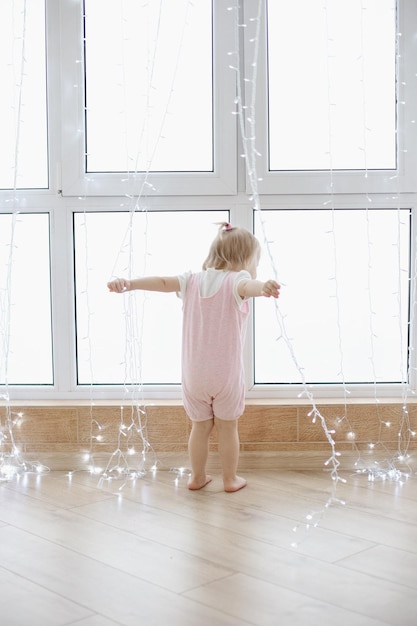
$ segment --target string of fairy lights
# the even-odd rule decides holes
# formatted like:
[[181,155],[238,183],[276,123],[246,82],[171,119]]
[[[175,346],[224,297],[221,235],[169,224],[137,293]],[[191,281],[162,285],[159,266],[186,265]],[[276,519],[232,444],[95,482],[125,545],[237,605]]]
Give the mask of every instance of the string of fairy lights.
[[[374,398],[379,429],[378,441],[368,443],[368,451],[374,451],[379,448],[384,449],[385,456],[382,462],[377,460],[357,472],[367,474],[368,480],[373,481],[380,478],[388,478],[396,480],[401,480],[411,475],[412,471],[410,463],[409,446],[412,438],[415,434],[412,429],[407,405],[410,389],[407,380],[407,364],[402,350],[400,354],[401,362],[400,366],[402,383],[401,388],[401,416],[399,420],[397,453],[393,454],[381,440],[381,434],[384,429],[391,427],[391,422],[384,419],[381,413],[376,381],[377,380],[374,347],[376,332],[374,327],[373,304],[371,292],[372,247],[373,243],[370,229],[369,212],[372,199],[366,190],[365,196],[366,206],[366,224],[368,244],[368,264],[367,268],[369,311],[369,333],[371,345],[371,363],[374,376],[373,382]],[[398,269],[396,291],[398,303],[398,313],[400,345],[403,344],[402,310],[405,305],[401,297],[401,287],[400,283],[401,273],[400,242],[401,212],[401,192],[398,185],[396,193],[397,205],[397,240],[396,247]],[[367,101],[365,91],[363,24],[362,22],[361,59],[363,110],[364,121],[363,128],[363,142],[364,176],[368,180],[367,150]],[[401,103],[405,104],[401,91],[405,83],[400,73],[401,64],[396,62],[396,81],[399,92],[398,96]],[[397,62],[400,57],[399,43],[401,38],[397,13],[396,20],[396,50]],[[409,276],[410,285],[414,285],[415,276]],[[364,16],[364,5],[361,1],[361,15]],[[412,317],[414,307],[410,307],[410,316]],[[360,458],[360,450],[357,454]]]
[[[373,326],[373,309],[370,274],[372,242],[370,238],[368,209],[372,200],[368,192],[365,193],[367,220],[368,252],[368,270],[369,318],[371,342],[371,363],[374,375],[374,401],[377,408],[380,435],[377,441],[368,443],[368,450],[372,452],[378,448],[384,448],[385,459],[361,462],[361,452],[356,442],[356,435],[349,421],[347,399],[350,392],[345,381],[340,314],[340,299],[338,294],[337,249],[336,231],[334,225],[335,215],[334,188],[332,158],[332,129],[329,123],[329,197],[324,204],[331,207],[333,226],[330,233],[333,241],[334,261],[334,277],[337,323],[339,339],[340,372],[342,381],[344,411],[333,427],[328,426],[328,421],[318,408],[313,395],[306,382],[303,368],[300,365],[285,327],[285,320],[279,311],[279,304],[275,302],[275,309],[277,322],[296,368],[302,379],[303,391],[299,397],[306,396],[311,407],[307,415],[313,424],[318,422],[330,447],[331,453],[324,465],[330,468],[332,487],[330,495],[320,510],[311,511],[306,515],[304,524],[295,526],[294,531],[298,533],[302,527],[306,531],[317,526],[326,509],[333,504],[344,504],[343,500],[337,497],[337,484],[347,482],[339,473],[341,452],[337,450],[335,438],[338,428],[342,423],[347,424],[347,440],[351,442],[357,456],[355,466],[360,467],[356,472],[365,474],[370,482],[378,479],[403,480],[411,476],[412,472],[408,450],[411,439],[415,434],[411,427],[407,405],[409,389],[405,372],[407,365],[402,357],[402,411],[398,432],[398,448],[395,454],[381,441],[381,429],[391,427],[391,423],[381,417],[379,410],[380,402],[377,392],[375,358],[373,348],[375,332]],[[261,211],[256,163],[259,153],[256,149],[256,136],[255,107],[257,59],[261,13],[264,4],[259,0],[257,15],[248,21],[255,23],[255,35],[249,40],[255,45],[251,65],[254,75],[245,77],[246,88],[250,90],[249,105],[245,105],[239,86],[236,101],[239,116],[244,158],[251,194],[250,199],[255,210]],[[364,126],[363,150],[365,162],[364,177],[368,178],[366,139],[366,105],[362,39],[362,57],[361,61]],[[276,267],[269,243],[268,234],[261,219],[263,229],[264,247],[267,252],[272,270],[278,280]],[[330,71],[327,65],[328,86],[328,114],[331,121],[332,97],[330,93]],[[327,3],[324,4],[327,32],[327,64],[330,59],[329,43],[331,39],[328,31],[327,14]],[[402,340],[400,284],[397,284],[398,294],[400,340]],[[238,75],[237,85],[242,85],[239,62],[229,67]],[[239,44],[239,26],[246,28],[248,24],[239,24],[237,14],[236,45],[237,51]],[[400,220],[401,195],[398,190],[398,220]],[[398,234],[397,250],[399,256],[400,241]],[[401,261],[398,255],[398,266],[400,275]],[[236,57],[240,57],[238,50]]]
[[0,362],[0,399],[4,404],[4,413],[0,420],[0,481],[8,481],[19,475],[30,472],[40,473],[50,470],[40,462],[27,460],[21,451],[15,437],[15,429],[19,424],[23,416],[22,411],[14,411],[10,401],[9,378],[10,336],[10,328],[13,305],[12,297],[13,289],[13,269],[16,241],[16,232],[19,222],[19,202],[17,196],[20,150],[20,138],[21,126],[24,122],[23,108],[24,104],[22,96],[25,78],[26,55],[27,17],[27,4],[25,0],[21,9],[21,32],[16,35],[16,53],[18,68],[16,75],[14,106],[15,118],[15,134],[13,176],[13,187],[11,196],[8,200],[12,209],[10,227],[10,237],[8,245],[8,256],[4,287],[0,289],[0,336],[2,348],[2,354]]
[[[89,471],[99,477],[99,485],[116,480],[121,481],[121,490],[128,481],[133,481],[144,476],[150,470],[155,472],[158,462],[157,456],[149,440],[147,429],[147,417],[146,403],[143,395],[142,372],[142,352],[143,320],[145,315],[146,296],[141,299],[142,304],[139,310],[138,299],[131,294],[125,294],[123,301],[123,312],[125,328],[124,377],[123,385],[126,399],[117,410],[119,414],[115,447],[102,467],[96,461],[97,444],[103,443],[106,426],[99,417],[95,417],[93,401],[90,406],[90,447],[84,457]],[[133,276],[134,261],[133,228],[135,212],[143,211],[142,200],[150,190],[156,190],[149,179],[152,163],[152,155],[147,161],[147,171],[140,173],[140,192],[136,195],[126,193],[124,202],[119,206],[129,212],[128,222],[110,279],[114,276],[114,269],[120,256],[127,251],[128,259],[125,269],[129,278]],[[147,116],[149,112],[149,95],[153,88],[153,84],[160,19],[158,15],[154,49],[150,53],[147,90],[148,105],[141,126],[134,170],[127,172],[127,177],[121,180],[127,186],[138,177],[137,167],[142,144],[147,131]],[[84,236],[86,265],[85,274],[88,278],[88,243],[87,214],[84,211]],[[121,6],[120,23],[122,32],[121,45],[127,40],[127,35],[123,32],[128,20]],[[87,348],[91,380],[90,388],[93,389],[94,375],[94,367],[91,349]],[[163,119],[158,137],[153,149],[153,155],[162,136]],[[86,299],[87,317],[89,319],[92,313],[87,295]],[[146,268],[147,249],[143,252],[144,264]],[[119,87],[126,92],[126,85],[123,80]],[[165,107],[165,116],[169,108],[169,97]],[[89,341],[88,329],[83,340]],[[173,84],[169,93],[170,98],[173,90]],[[84,79],[80,74],[80,85]],[[159,13],[163,9],[160,4]],[[123,99],[127,97],[124,92]]]
[[[242,83],[239,61],[239,31],[238,12],[239,4],[235,5],[237,27],[235,40],[237,48],[237,61],[236,66],[231,66],[232,70],[237,72],[238,93],[236,101],[240,123],[240,131],[244,150],[242,156],[245,161],[250,193],[249,199],[255,210],[261,215],[262,210],[258,188],[257,160],[260,155],[256,147],[256,111],[255,102],[257,86],[256,78],[258,49],[263,3],[259,0],[257,15],[249,19],[255,26],[255,32],[250,41],[255,46],[251,62],[252,76],[244,78],[248,94],[249,105],[244,104],[245,100],[239,87]],[[318,407],[313,394],[306,382],[304,370],[299,363],[292,343],[287,331],[285,320],[280,311],[279,303],[275,301],[274,306],[276,320],[280,331],[281,337],[285,342],[297,370],[301,377],[303,391],[298,397],[305,396],[311,407],[307,416],[314,425],[317,421],[321,427],[330,448],[330,455],[323,465],[330,468],[331,484],[331,493],[319,510],[310,511],[306,514],[304,522],[294,525],[293,531],[299,535],[301,530],[305,533],[318,525],[326,509],[333,504],[344,504],[343,500],[336,496],[338,483],[347,481],[339,474],[340,458],[341,454],[336,448],[336,443],[334,438],[335,430],[328,427],[326,419]],[[271,249],[265,223],[262,217],[260,221],[262,230],[264,248],[267,254],[270,266],[276,280],[280,283],[276,264]],[[299,540],[291,542],[293,547],[297,547]]]
[[[123,313],[125,329],[124,372],[124,388],[126,400],[119,408],[119,422],[117,430],[116,446],[104,467],[96,462],[95,443],[103,443],[106,426],[101,420],[93,418],[93,402],[90,414],[90,448],[83,459],[88,462],[89,471],[100,476],[99,485],[106,481],[121,480],[121,490],[128,481],[133,481],[143,476],[149,471],[155,472],[158,465],[158,459],[150,441],[147,430],[148,417],[146,403],[143,392],[142,373],[143,366],[142,355],[143,323],[147,298],[146,293],[137,298],[134,294],[125,294],[123,300]],[[121,180],[128,187],[139,179],[139,194],[125,193],[125,200],[119,207],[128,210],[128,221],[121,245],[109,279],[115,276],[115,269],[120,257],[127,253],[126,273],[129,278],[133,278],[135,263],[134,252],[135,248],[133,240],[135,215],[138,211],[147,213],[142,203],[149,192],[156,190],[150,179],[153,160],[163,136],[165,122],[170,110],[170,104],[174,92],[184,34],[188,25],[189,14],[192,4],[187,2],[185,6],[183,21],[178,38],[177,51],[171,55],[175,58],[170,79],[170,85],[168,89],[154,144],[149,147],[147,136],[148,115],[152,109],[150,94],[155,90],[154,77],[156,73],[157,51],[161,37],[160,33],[162,2],[157,9],[155,23],[149,28],[151,32],[150,37],[154,42],[148,53],[146,96],[147,104],[144,117],[140,127],[136,156],[132,160],[136,168],[127,172],[127,177]],[[130,39],[124,31],[129,21],[122,5],[120,13],[121,37],[121,46]],[[149,153],[146,157],[146,170],[138,172],[138,164],[143,151],[142,143],[146,143]],[[88,274],[88,253],[87,214],[84,212],[84,225],[86,270]],[[147,224],[145,230],[145,245],[142,253],[144,271],[146,271],[147,251]],[[94,381],[94,368],[91,357],[91,351],[87,348],[90,370],[91,381]],[[118,87],[123,90],[122,100],[126,99],[126,83],[122,80]],[[172,468],[179,478],[184,474],[185,468]],[[86,297],[87,319],[92,314],[87,296]],[[89,341],[88,328],[84,340]],[[84,79],[80,75],[80,83]],[[87,294],[88,289],[82,291]]]
[[[104,466],[96,464],[95,456],[102,443],[113,444],[105,439],[106,426],[100,418],[100,408],[95,406],[91,396],[89,448],[84,459],[87,469],[99,477],[100,482],[121,479],[123,487],[127,480],[134,480],[158,468],[158,460],[147,433],[147,413],[142,381],[142,322],[146,298],[142,302],[142,310],[138,310],[138,301],[131,293],[124,296],[124,319],[126,330],[125,361],[125,384],[126,400],[116,409],[119,415],[115,447]],[[337,448],[337,429],[340,424],[347,424],[347,438],[358,455],[358,472],[365,474],[369,481],[380,479],[402,480],[412,474],[408,449],[415,432],[411,428],[407,404],[410,391],[406,379],[407,363],[403,362],[402,411],[398,431],[398,448],[395,454],[385,445],[381,433],[392,424],[380,415],[373,341],[375,333],[372,313],[369,317],[369,329],[371,340],[371,363],[374,373],[374,401],[379,422],[379,438],[368,443],[368,451],[383,450],[384,459],[361,462],[361,451],[356,442],[355,432],[348,418],[348,386],[345,382],[342,344],[339,349],[344,411],[335,425],[328,426],[328,421],[319,408],[297,356],[278,303],[274,303],[274,311],[281,338],[285,343],[302,381],[302,391],[298,397],[307,399],[309,407],[306,418],[321,427],[331,451],[323,466],[330,471],[332,490],[321,511],[310,512],[307,516],[307,526],[315,526],[326,508],[335,503],[343,503],[336,493],[338,483],[346,480],[340,475],[341,453]],[[260,217],[264,248],[274,275],[278,280],[278,273],[262,211],[258,183],[257,162],[260,156],[256,143],[256,95],[260,32],[264,2],[259,0],[256,14],[241,24],[241,4],[237,1],[226,9],[235,13],[235,33],[234,50],[230,51],[230,71],[236,75],[237,90],[233,114],[237,115],[243,149],[243,157],[250,190],[248,198]],[[8,385],[9,332],[12,309],[10,295],[12,290],[14,235],[19,212],[14,201],[10,239],[10,250],[5,287],[1,292],[1,329],[3,344],[1,398],[4,402],[5,416],[0,425],[0,480],[8,480],[23,472],[48,470],[40,463],[33,463],[25,460],[15,442],[14,430],[22,416],[12,410]],[[129,212],[129,221],[122,247],[127,248],[129,257],[127,270],[131,273],[134,266],[132,237],[134,213],[144,210],[142,201],[153,187],[149,179],[156,144],[147,163],[147,170],[140,173],[141,186],[139,194],[126,193],[124,206]],[[26,23],[23,19],[23,30],[18,38],[22,45],[15,156],[15,198],[19,165],[19,128],[23,120],[21,94],[25,73],[24,50],[26,35]],[[242,29],[255,29],[250,42],[252,46],[251,75],[242,75],[240,42]],[[341,331],[336,258],[337,240],[334,226],[329,235],[333,238],[335,295],[340,338]],[[329,130],[330,159],[329,178],[330,192],[325,203],[335,217],[331,136]],[[373,309],[371,286],[372,245],[369,221],[367,234],[369,245],[368,276],[369,310]],[[148,91],[153,88],[153,62],[159,39],[156,33],[154,49],[150,56]],[[92,313],[87,283],[82,291],[89,321]],[[139,147],[135,168],[127,173],[126,184],[138,178]],[[88,227],[85,218],[84,229],[86,255],[86,278],[88,282]],[[87,348],[91,379],[91,394],[94,387],[94,364],[91,358],[91,348]],[[364,132],[365,179],[368,175],[366,157],[366,133]],[[401,309],[405,304],[398,299],[400,333],[401,335]],[[164,116],[161,120],[158,142],[163,135]],[[366,122],[366,94],[363,90],[364,118]],[[366,193],[366,211],[372,201],[370,194]],[[417,277],[416,265],[410,281],[414,284]],[[142,124],[141,137],[146,133],[146,118]],[[169,96],[163,111],[167,116],[169,109]],[[169,94],[173,92],[175,85],[175,70]],[[83,339],[88,344],[90,340],[88,328]],[[184,472],[184,468],[175,468],[179,478]],[[414,319],[414,304],[410,309],[411,323]],[[401,205],[401,193],[397,192],[399,210]],[[328,96],[329,112],[332,105],[330,92]],[[177,61],[181,55],[177,49]],[[80,74],[80,86],[84,79]],[[80,204],[86,198],[79,197]],[[192,2],[187,8],[192,11]],[[398,210],[398,221],[402,217]]]

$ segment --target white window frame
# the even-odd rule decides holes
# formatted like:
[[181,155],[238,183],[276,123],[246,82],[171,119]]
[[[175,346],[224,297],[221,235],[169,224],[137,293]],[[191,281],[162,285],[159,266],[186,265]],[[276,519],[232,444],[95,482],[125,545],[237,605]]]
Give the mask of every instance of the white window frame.
[[227,4],[222,0],[213,0],[213,172],[165,172],[135,173],[127,177],[125,173],[85,173],[85,121],[83,112],[85,99],[83,49],[83,0],[61,0],[62,74],[62,113],[65,123],[63,129],[62,176],[62,191],[64,196],[108,196],[139,195],[146,176],[146,195],[209,195],[216,194],[231,195],[237,192],[236,171],[236,120],[231,123],[236,87],[236,74],[229,68],[230,60],[228,54],[234,38],[234,11],[227,11]]
[[[417,71],[417,41],[414,35],[417,29],[417,4],[412,0],[398,0],[397,25],[399,31],[397,58],[403,61],[397,71],[397,166],[396,170],[319,171],[269,171],[268,166],[268,99],[262,95],[267,93],[267,51],[266,0],[260,15],[259,40],[259,56],[257,60],[255,110],[248,113],[256,122],[256,145],[259,155],[257,162],[258,190],[260,194],[297,194],[404,193],[417,191],[417,119],[411,106],[403,106],[409,102],[417,102],[417,86],[415,78]],[[250,41],[255,35],[257,23],[253,18],[258,12],[258,0],[246,0],[244,4],[247,27],[245,31],[245,45],[247,50],[251,50]],[[246,54],[246,76],[251,77],[253,73],[252,58]],[[246,101],[251,102],[253,85],[250,79],[246,84]],[[247,175],[246,182],[246,191],[251,194],[251,180]],[[250,124],[246,132],[250,134]]]
[[[415,348],[416,338],[417,310],[417,196],[413,194],[404,194],[401,198],[401,203],[393,204],[390,196],[364,196],[360,194],[347,194],[335,198],[333,204],[334,209],[363,209],[365,200],[370,200],[373,208],[406,209],[411,211],[410,256],[409,336],[408,373],[408,383],[372,383],[350,384],[318,383],[303,385],[299,383],[291,384],[269,384],[255,383],[254,362],[254,318],[248,328],[246,351],[246,385],[248,390],[247,397],[252,398],[286,398],[305,397],[304,393],[306,389],[317,398],[400,398],[417,390],[417,357]],[[264,198],[262,204],[264,209],[271,210],[288,209],[292,210],[321,209],[329,196],[286,196],[269,196]]]
[[[47,0],[48,109],[50,190],[18,190],[15,194],[18,206],[26,211],[45,211],[50,213],[51,243],[51,283],[53,319],[54,365],[54,386],[10,386],[10,395],[13,400],[110,400],[123,398],[123,388],[77,386],[75,359],[74,281],[72,219],[73,211],[113,210],[126,199],[117,175],[106,182],[100,174],[92,181],[82,173],[80,153],[85,147],[77,131],[78,115],[83,116],[83,98],[74,97],[74,86],[80,83],[81,70],[73,47],[68,48],[68,39],[79,41],[81,0]],[[236,83],[236,75],[229,67],[236,42],[235,17],[238,4],[241,11],[239,23],[247,22],[247,27],[239,29],[241,45],[256,24],[248,20],[258,13],[258,0],[235,0],[227,4],[222,0],[214,0],[216,25],[222,19],[221,28],[215,29],[216,44],[219,48],[214,55],[219,74],[216,78],[215,105],[219,117],[216,121],[216,136],[222,138],[222,151],[216,172],[205,176],[184,175],[175,179],[165,174],[166,188],[160,176],[156,183],[160,196],[148,194],[145,208],[150,211],[162,208],[172,210],[229,209],[233,224],[252,229],[252,190],[247,179],[241,141],[236,130],[237,116],[233,115]],[[404,56],[407,70],[407,101],[406,122],[400,130],[401,142],[406,138],[410,149],[403,163],[403,172],[389,186],[371,185],[353,187],[355,174],[345,173],[332,192],[332,202],[335,208],[363,207],[370,201],[374,207],[411,208],[413,212],[411,244],[410,390],[417,390],[416,322],[417,234],[417,176],[412,175],[416,168],[416,131],[410,102],[417,103],[417,89],[413,86],[417,54],[417,42],[411,34],[417,31],[417,9],[412,0],[400,0],[400,18],[403,35],[408,41]],[[259,156],[259,188],[261,208],[292,209],[320,208],[329,201],[328,173],[323,173],[322,180],[307,181],[310,174],[296,173],[287,180],[262,171]],[[295,385],[254,385],[253,368],[253,329],[249,323],[245,353],[247,398],[296,398],[303,388]],[[405,389],[403,385],[378,385],[377,392],[372,384],[355,387],[349,386],[350,398],[403,397]],[[266,135],[266,96],[260,96],[265,83],[263,60],[258,58],[257,113],[256,114],[258,150],[266,154],[258,142]],[[156,386],[143,389],[144,399],[180,399],[180,388]],[[312,392],[316,398],[343,397],[342,386],[314,385]],[[0,192],[0,211],[10,212],[11,192]],[[252,76],[251,59],[252,47],[243,50],[248,76]]]

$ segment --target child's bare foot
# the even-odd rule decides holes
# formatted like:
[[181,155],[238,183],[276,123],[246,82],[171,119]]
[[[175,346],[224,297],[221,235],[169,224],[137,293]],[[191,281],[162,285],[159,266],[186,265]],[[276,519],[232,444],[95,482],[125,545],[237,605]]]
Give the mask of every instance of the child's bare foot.
[[235,476],[237,477],[234,480],[230,481],[224,481],[224,490],[227,492],[234,492],[239,490],[246,486],[247,482],[245,479],[239,476]]
[[187,483],[187,485],[188,489],[193,490],[198,490],[202,488],[210,482],[211,482],[212,478],[210,475],[207,475],[201,479],[198,479],[192,476],[190,478]]

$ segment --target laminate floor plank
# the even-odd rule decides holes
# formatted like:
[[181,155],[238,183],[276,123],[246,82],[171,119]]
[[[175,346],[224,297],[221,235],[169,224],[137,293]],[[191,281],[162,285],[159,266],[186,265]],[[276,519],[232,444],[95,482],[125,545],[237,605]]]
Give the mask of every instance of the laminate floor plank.
[[139,624],[181,626],[312,626],[415,626],[415,597],[417,585],[417,493],[415,475],[406,480],[367,481],[363,475],[346,472],[347,484],[339,483],[335,492],[345,503],[326,506],[333,487],[329,474],[323,471],[253,470],[245,473],[249,486],[234,494],[225,494],[219,475],[204,489],[193,493],[186,488],[186,471],[148,473],[140,479],[103,481],[88,472],[54,472],[38,475],[28,474],[0,485],[0,623],[9,626],[135,626]]
[[186,594],[189,596],[211,604],[222,610],[231,612],[242,620],[246,616],[252,623],[264,626],[276,626],[278,623],[283,626],[303,626],[317,624],[324,626],[334,626],[334,624],[345,624],[351,626],[382,626],[383,622],[368,616],[361,615],[352,610],[339,608],[330,602],[313,600],[300,593],[282,588],[277,588],[272,584],[242,574],[238,574],[223,581],[219,584],[213,584]]
[[[187,504],[179,508],[161,513],[160,507],[154,507],[130,500],[127,492],[121,501],[117,502],[108,500],[78,507],[76,512],[98,521],[105,520],[109,524],[153,541],[158,540],[172,547],[176,546],[189,553],[196,547],[204,546],[207,541],[218,544],[226,537],[230,543],[236,533],[246,538],[289,550],[295,539],[293,529],[298,520],[279,516],[250,506],[238,505],[236,500],[227,507],[223,501],[202,500],[197,507]],[[373,542],[358,540],[354,537],[331,531],[323,531],[320,527],[315,530],[315,541],[302,544],[299,548],[300,553],[315,556],[324,561],[335,561],[373,546]],[[248,487],[245,496],[249,495]],[[308,510],[304,503],[304,511]]]
[[[48,589],[51,596],[55,599],[64,598],[67,603],[75,602],[83,607],[90,607],[83,612],[89,614],[94,611],[118,623],[136,625],[138,616],[144,617],[147,623],[169,623],[178,624],[183,623],[194,624],[182,619],[182,613],[195,617],[201,614],[207,619],[207,623],[222,624],[222,616],[215,610],[205,607],[203,611],[198,603],[179,594],[165,590],[159,585],[146,582],[146,562],[142,563],[143,571],[141,576],[134,576],[120,568],[114,568],[95,559],[83,555],[27,532],[8,527],[0,530],[0,555],[2,566],[19,578],[33,581],[33,585],[43,590]],[[159,622],[152,616],[156,606],[159,610]],[[237,620],[231,619],[226,623],[237,624]],[[32,623],[23,621],[21,625]]]
[[23,626],[27,624],[34,626],[64,626],[91,615],[91,611],[81,606],[77,602],[73,602],[50,590],[44,588],[37,583],[27,579],[24,575],[18,575],[0,565],[0,615],[1,623],[8,626]]

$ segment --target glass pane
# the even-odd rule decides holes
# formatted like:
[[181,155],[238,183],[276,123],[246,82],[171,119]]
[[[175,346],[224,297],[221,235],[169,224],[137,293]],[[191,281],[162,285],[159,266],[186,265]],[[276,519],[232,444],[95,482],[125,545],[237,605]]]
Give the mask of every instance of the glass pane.
[[53,385],[52,351],[49,234],[49,214],[0,214],[0,356],[0,384]]
[[396,167],[396,21],[395,0],[312,0],[275,0],[268,3],[268,30],[269,96],[269,148],[270,170],[371,169],[392,169]]
[[[262,211],[267,239],[272,241],[270,251],[282,285],[278,321],[269,301],[257,299],[255,305],[255,374],[257,383],[302,383],[301,367],[307,383],[385,383],[402,382],[407,379],[407,366],[410,217],[408,210],[325,210]],[[272,270],[268,255],[264,253],[259,270],[259,276],[269,276]],[[256,230],[261,239],[261,226],[258,222]],[[280,319],[284,320],[284,333],[280,328]]]
[[87,172],[149,171],[213,171],[212,140],[212,17],[210,0],[165,2],[152,0],[144,3],[133,0],[85,0],[85,29]]
[[167,212],[122,212],[78,213],[74,215],[75,247],[78,384],[180,383],[182,304],[176,294],[133,292],[123,295],[109,293],[105,284],[115,276],[132,277],[143,275],[176,275],[190,270],[199,271],[218,228],[214,223],[229,220],[228,211]]
[[44,0],[32,0],[28,2],[21,0],[3,0],[0,4],[0,81],[1,87],[0,110],[0,188],[6,189],[23,188],[48,188],[46,77],[45,52],[45,13]]

